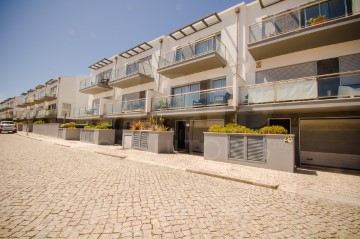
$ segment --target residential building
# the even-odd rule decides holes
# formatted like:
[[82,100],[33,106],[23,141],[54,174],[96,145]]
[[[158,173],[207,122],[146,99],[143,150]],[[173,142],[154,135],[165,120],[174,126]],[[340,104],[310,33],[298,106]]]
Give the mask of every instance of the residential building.
[[66,119],[69,120],[74,120],[73,109],[79,104],[81,105],[88,101],[88,96],[79,92],[79,84],[85,77],[63,76],[50,80],[31,89],[21,94],[21,96],[15,97],[14,120],[19,121],[33,121],[42,120],[49,123],[62,122]]
[[360,169],[360,150],[358,146],[360,142],[360,72],[360,0],[323,0],[319,1],[291,0],[284,1],[259,1],[274,3],[262,8],[258,1],[239,8],[244,15],[244,23],[247,27],[241,55],[246,59],[244,77],[245,81],[240,87],[240,101],[238,117],[238,122],[249,127],[257,128],[270,124],[283,125],[290,133],[295,134],[297,164]]
[[13,97],[11,98],[9,98],[1,102],[0,103],[0,119],[1,121],[6,120],[12,120],[13,116],[13,111],[15,98]]
[[91,123],[111,122],[118,131],[116,143],[121,143],[121,130],[129,127],[132,121],[148,121],[151,115],[165,118],[164,124],[175,132],[174,149],[192,153],[203,152],[203,133],[213,124],[223,125],[229,122],[236,122],[252,128],[258,128],[268,125],[282,125],[295,135],[297,165],[303,164],[354,169],[360,169],[360,152],[358,147],[360,136],[360,83],[359,79],[360,69],[360,0],[318,0],[314,1],[298,0],[259,0],[248,4],[242,3],[218,13],[213,13],[176,30],[169,34],[141,44],[114,56],[101,60],[90,66],[90,77],[80,83],[80,92],[89,94],[89,101],[81,108],[75,110],[75,117]]

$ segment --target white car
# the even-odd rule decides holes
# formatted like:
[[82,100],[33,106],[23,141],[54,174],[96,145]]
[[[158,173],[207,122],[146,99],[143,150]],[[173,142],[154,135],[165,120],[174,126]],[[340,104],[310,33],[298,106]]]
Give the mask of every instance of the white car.
[[2,121],[0,124],[0,133],[4,132],[17,133],[17,129],[16,124],[12,121]]

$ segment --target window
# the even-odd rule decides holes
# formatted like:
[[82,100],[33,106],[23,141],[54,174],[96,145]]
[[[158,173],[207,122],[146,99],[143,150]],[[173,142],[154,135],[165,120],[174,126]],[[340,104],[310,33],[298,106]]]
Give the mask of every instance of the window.
[[331,0],[324,2],[307,7],[301,10],[301,16],[302,20],[301,25],[306,27],[309,23],[310,18],[315,18],[319,16],[323,16],[327,19],[331,19],[345,16],[352,13],[352,1],[350,0]]
[[[187,85],[179,87],[176,87],[172,89],[172,94],[174,95],[171,101],[171,106],[176,108],[177,107],[192,107],[194,103],[194,102],[198,102],[200,99],[200,85],[201,84],[197,83],[195,84]],[[196,93],[191,93],[191,92],[195,92]]]

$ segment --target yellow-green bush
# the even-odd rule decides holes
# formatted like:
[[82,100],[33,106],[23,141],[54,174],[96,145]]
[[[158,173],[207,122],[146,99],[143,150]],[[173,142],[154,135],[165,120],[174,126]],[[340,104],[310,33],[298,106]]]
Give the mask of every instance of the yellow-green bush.
[[241,125],[239,125],[235,123],[228,123],[225,127],[218,125],[214,125],[210,127],[208,131],[211,132],[230,133],[238,133],[263,134],[286,134],[288,133],[286,129],[284,127],[280,126],[266,126],[258,130],[259,129],[251,129]]
[[283,126],[279,126],[274,125],[270,126],[266,126],[260,129],[259,132],[259,133],[264,134],[287,134],[288,132]]

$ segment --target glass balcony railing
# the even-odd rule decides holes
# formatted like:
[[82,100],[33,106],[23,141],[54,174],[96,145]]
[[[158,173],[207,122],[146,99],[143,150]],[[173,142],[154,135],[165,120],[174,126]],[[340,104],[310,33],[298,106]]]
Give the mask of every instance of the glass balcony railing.
[[37,117],[47,117],[56,116],[57,112],[57,110],[55,109],[48,110],[42,109],[43,110],[39,110],[37,113]]
[[142,74],[146,76],[153,77],[152,69],[150,61],[144,61],[146,62],[141,62],[132,64],[125,67],[120,68],[112,72],[110,81],[112,81],[135,75],[138,74]]
[[93,76],[87,79],[81,81],[80,84],[80,90],[87,88],[94,85],[108,85],[108,83],[111,77],[111,73],[107,73],[105,74],[101,74]]
[[110,103],[106,105],[106,112],[108,115],[115,114],[120,114],[136,112],[145,112],[145,104],[146,100],[144,97],[143,99],[139,99],[126,101]]
[[95,106],[92,108],[88,107],[76,108],[74,110],[74,116],[77,117],[82,117],[95,116],[99,116],[99,106]]
[[360,71],[353,71],[351,72],[347,72],[335,74],[318,76],[282,81],[245,86],[240,88],[240,104],[258,104],[271,103],[295,101],[312,100],[335,98],[354,97],[360,97]]
[[284,13],[276,14],[259,22],[249,26],[249,42],[250,44],[295,31],[313,26],[321,23],[351,16],[360,13],[360,6],[357,1],[339,0],[317,0],[288,10]]
[[163,68],[180,62],[199,57],[205,54],[213,52],[217,52],[223,59],[226,59],[226,49],[225,45],[221,42],[219,38],[213,35],[212,37],[204,39],[175,50],[162,54],[159,58],[159,68]]
[[152,110],[155,111],[167,110],[176,109],[185,109],[202,107],[206,107],[223,106],[228,105],[228,101],[231,97],[231,94],[232,88],[226,87],[222,87],[224,88],[211,89],[203,91],[190,92],[182,94],[158,97],[152,100]]

